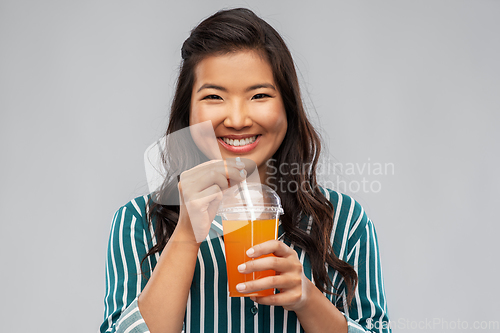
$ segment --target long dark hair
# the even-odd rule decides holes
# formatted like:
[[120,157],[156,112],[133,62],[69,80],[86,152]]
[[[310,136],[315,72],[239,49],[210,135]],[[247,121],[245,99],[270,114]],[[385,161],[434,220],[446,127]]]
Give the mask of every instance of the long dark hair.
[[[202,59],[209,55],[224,54],[241,50],[253,50],[263,53],[272,68],[275,82],[282,96],[288,124],[287,132],[281,145],[268,164],[276,166],[289,166],[298,164],[309,168],[302,168],[300,173],[294,172],[281,172],[284,168],[274,168],[277,172],[272,176],[286,184],[300,184],[300,190],[291,192],[274,185],[281,199],[285,213],[281,220],[287,240],[304,249],[309,256],[316,285],[322,292],[330,293],[332,285],[325,266],[325,262],[339,272],[344,280],[347,291],[347,303],[351,303],[357,282],[357,274],[350,265],[336,257],[332,249],[330,236],[333,226],[333,206],[320,191],[316,181],[316,169],[321,149],[320,138],[308,120],[302,103],[298,81],[293,60],[287,47],[278,32],[248,9],[239,8],[217,12],[199,24],[182,46],[182,62],[172,105],[167,135],[189,126],[189,120],[192,89],[195,79],[195,68]],[[207,159],[196,149],[189,154],[185,153],[185,142],[189,142],[189,147],[193,147],[193,141],[178,140],[174,142],[167,142],[167,154],[162,155],[169,172],[167,178],[161,190],[154,194],[158,200],[150,200],[148,215],[149,224],[155,222],[155,233],[158,243],[150,249],[146,257],[162,251],[174,230],[178,220],[179,206],[174,204],[161,204],[174,202],[178,196],[177,181],[174,176],[180,170],[185,170]],[[312,226],[309,233],[298,227],[300,221],[303,216],[312,216]],[[173,156],[185,156],[183,160],[169,158]]]

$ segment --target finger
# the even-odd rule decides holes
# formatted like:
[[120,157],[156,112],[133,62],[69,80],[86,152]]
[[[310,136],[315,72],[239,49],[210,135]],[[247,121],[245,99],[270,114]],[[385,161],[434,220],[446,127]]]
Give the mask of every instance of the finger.
[[235,185],[246,179],[248,173],[246,169],[244,164],[239,157],[235,159],[224,159],[224,163],[226,174],[228,181],[228,187]]
[[251,300],[259,304],[266,305],[276,305],[285,306],[293,304],[294,302],[297,298],[295,295],[290,295],[290,294],[286,292],[280,293],[282,292],[271,295],[259,297],[254,297],[256,296],[251,297],[250,296]]
[[[271,255],[272,256],[261,257],[257,259],[248,261],[238,266],[238,271],[243,274],[268,270],[273,270],[277,272],[284,272],[298,269],[289,260],[284,258]],[[297,263],[300,265],[300,262]]]
[[213,173],[210,178],[209,172],[217,169],[215,168],[223,163],[219,160],[213,160],[198,165],[190,169],[185,171],[180,174],[179,181],[184,191],[194,191],[198,192],[209,187],[214,184],[213,179],[215,175]]
[[[232,186],[246,179],[247,173],[247,171],[243,168],[239,169],[236,167],[231,166],[227,165],[227,171],[226,176],[230,182],[231,187]],[[229,187],[229,183],[227,187],[225,188]]]
[[228,166],[233,167],[234,167],[240,170],[245,168],[245,164],[244,160],[246,160],[247,159],[235,158],[227,158],[225,160]]
[[243,283],[239,283],[236,287],[237,290],[242,293],[250,293],[268,289],[286,289],[291,288],[301,283],[300,277],[296,279],[290,276],[282,275],[274,275],[255,280],[247,281]]
[[213,161],[209,164],[205,163],[205,167],[201,168],[197,167],[189,170],[186,172],[181,174],[180,181],[182,184],[182,188],[184,192],[189,191],[190,193],[195,192],[199,192],[215,184],[222,190],[228,188],[228,177],[235,183],[242,181],[246,176],[246,171],[240,170],[233,166],[225,167],[223,161]]
[[198,202],[207,204],[214,200],[221,199],[222,199],[222,192],[219,187],[219,186],[215,184],[211,186],[200,192],[193,195],[190,199],[190,201],[196,201]]
[[[244,179],[247,173],[242,167],[238,166],[236,161],[234,159],[231,161],[227,160],[214,162],[206,166],[206,172],[210,172],[217,173],[225,177],[227,183],[227,179],[233,180],[238,182]],[[196,170],[196,174],[199,181],[203,182],[204,179],[209,180],[206,176],[205,178],[202,170]],[[218,185],[222,188],[224,186],[220,186],[221,184]]]
[[200,242],[207,236],[213,219],[215,216],[217,210],[213,207],[218,207],[222,197],[222,193],[216,184],[207,189],[200,194],[200,198],[191,200],[185,203],[185,208],[190,219],[193,230],[197,241]]
[[252,160],[247,158],[240,157],[238,161],[237,158],[229,158],[226,160],[230,161],[234,161],[235,165],[239,167],[244,167],[248,173],[249,174],[253,173],[257,168],[257,167],[256,163]]
[[278,257],[286,257],[292,255],[296,256],[296,252],[284,243],[280,241],[276,240],[272,240],[256,245],[249,249],[246,253],[248,257],[253,258],[268,254],[273,254]]
[[182,187],[182,194],[186,202],[187,201],[199,198],[199,194],[209,188],[215,185],[219,190],[224,189],[227,185],[227,180],[223,171],[221,174],[220,170],[212,169],[210,170],[199,170],[196,174],[192,173],[188,174],[181,174],[181,178],[180,183]]

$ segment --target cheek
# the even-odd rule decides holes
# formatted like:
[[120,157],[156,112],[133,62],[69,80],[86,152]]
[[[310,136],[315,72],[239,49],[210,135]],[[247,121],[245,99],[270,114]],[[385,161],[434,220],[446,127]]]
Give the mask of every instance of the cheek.
[[284,110],[285,109],[280,109],[279,111],[275,112],[268,118],[269,120],[269,124],[271,124],[271,128],[270,129],[276,133],[279,133],[280,136],[284,137],[285,134],[287,130],[287,121],[286,114]]
[[204,103],[199,103],[195,101],[192,101],[190,105],[190,125],[196,124],[202,122],[209,120],[211,120],[210,109],[208,106],[203,104]]
[[221,155],[216,137],[215,136],[214,130],[210,121],[204,121],[196,123],[192,123],[189,128],[191,136],[197,147],[201,150],[204,155],[210,159],[221,159]]
[[192,105],[190,113],[190,125],[196,124],[210,120],[213,124],[215,129],[216,124],[220,123],[224,118],[220,115],[224,114],[218,109],[211,106],[203,105]]
[[203,121],[202,118],[202,113],[200,109],[199,111],[199,108],[192,104],[191,103],[190,113],[190,117],[189,115],[190,122],[189,120],[190,125],[196,124]]

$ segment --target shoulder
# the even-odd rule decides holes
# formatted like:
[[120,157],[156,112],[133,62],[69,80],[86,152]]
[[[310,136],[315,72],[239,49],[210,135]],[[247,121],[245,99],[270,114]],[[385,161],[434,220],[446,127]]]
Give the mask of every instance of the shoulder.
[[368,226],[372,223],[360,203],[350,196],[330,189],[321,188],[323,195],[332,203],[334,212],[332,235],[331,239],[334,246],[334,251],[340,254],[342,248],[343,248],[358,241],[366,232]]
[[326,198],[328,200],[332,203],[334,210],[334,219],[338,220],[338,222],[352,223],[364,215],[367,216],[361,204],[354,199],[350,196],[330,189],[324,188],[320,188],[321,191]]
[[149,204],[150,195],[146,195],[138,197],[131,200],[122,206],[116,211],[115,215],[114,220],[120,220],[118,219],[127,220],[136,220],[140,221],[147,222],[147,208]]
[[145,195],[143,196],[137,197],[129,201],[129,202],[122,206],[122,210],[124,208],[128,210],[132,214],[138,217],[142,218],[146,216],[147,212],[147,208],[150,197],[149,195]]

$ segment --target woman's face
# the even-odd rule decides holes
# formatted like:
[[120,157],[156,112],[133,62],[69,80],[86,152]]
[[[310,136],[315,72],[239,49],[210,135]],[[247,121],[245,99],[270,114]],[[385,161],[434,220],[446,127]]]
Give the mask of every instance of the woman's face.
[[190,125],[211,120],[222,158],[234,158],[239,156],[253,160],[257,165],[261,179],[265,180],[266,163],[278,149],[284,139],[287,129],[287,119],[281,95],[274,80],[270,64],[257,51],[239,51],[239,52],[206,57],[195,67],[195,80],[192,92],[190,116]]

